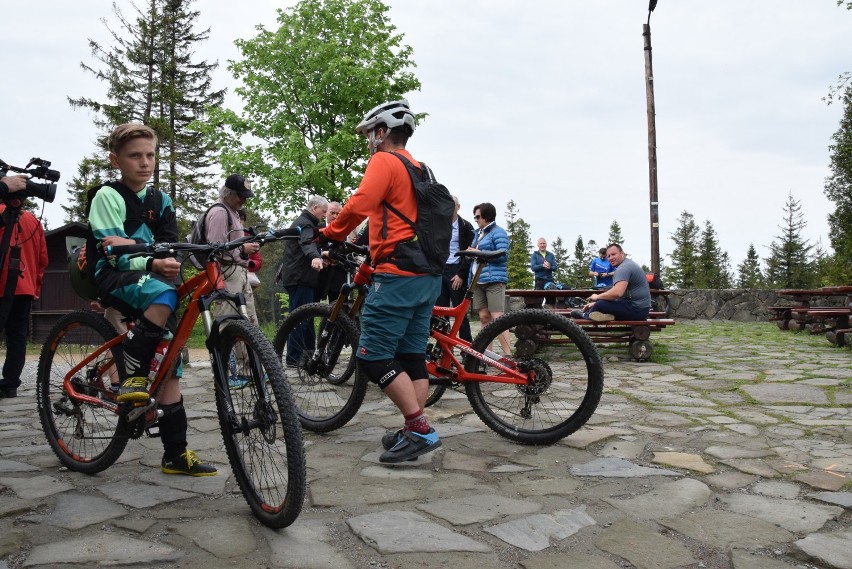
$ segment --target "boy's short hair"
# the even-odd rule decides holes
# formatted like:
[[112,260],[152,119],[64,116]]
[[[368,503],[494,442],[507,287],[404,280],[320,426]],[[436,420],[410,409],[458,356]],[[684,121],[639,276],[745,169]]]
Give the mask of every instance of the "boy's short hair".
[[144,138],[153,140],[155,147],[158,143],[158,139],[155,131],[149,126],[137,123],[127,123],[115,127],[108,137],[108,148],[111,153],[118,154],[125,144],[131,140],[138,138]]

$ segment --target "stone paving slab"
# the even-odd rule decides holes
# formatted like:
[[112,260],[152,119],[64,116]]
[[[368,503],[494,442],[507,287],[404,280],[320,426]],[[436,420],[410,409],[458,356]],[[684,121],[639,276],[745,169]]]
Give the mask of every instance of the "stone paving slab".
[[[188,369],[183,382],[190,420],[189,446],[221,469],[217,477],[189,478],[160,473],[161,440],[144,437],[131,441],[117,463],[93,477],[66,470],[46,444],[35,407],[35,362],[28,362],[20,398],[0,401],[0,569],[31,567],[77,569],[121,563],[155,569],[178,567],[437,569],[675,568],[684,569],[835,569],[849,566],[852,463],[852,396],[846,397],[852,364],[849,350],[833,348],[821,338],[782,332],[772,325],[682,322],[655,335],[654,344],[666,347],[659,362],[633,362],[621,346],[600,346],[607,374],[601,404],[585,428],[557,444],[539,447],[516,444],[493,433],[476,417],[464,395],[450,390],[428,413],[444,442],[440,450],[403,465],[379,464],[380,436],[399,427],[399,415],[373,385],[352,423],[328,434],[305,433],[309,488],[302,514],[292,526],[273,532],[253,518],[226,461],[207,369]],[[557,374],[563,361],[548,359]]]

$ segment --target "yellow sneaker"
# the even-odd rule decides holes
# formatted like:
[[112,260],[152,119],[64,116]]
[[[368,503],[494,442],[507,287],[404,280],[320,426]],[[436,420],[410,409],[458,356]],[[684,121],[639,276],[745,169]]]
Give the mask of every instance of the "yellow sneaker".
[[119,390],[119,394],[116,399],[119,403],[134,402],[147,402],[150,397],[148,390],[148,377],[130,377],[122,384]]
[[180,474],[192,476],[212,476],[217,474],[217,469],[211,465],[205,463],[199,459],[194,451],[188,450],[182,454],[169,460],[163,459],[161,465],[161,472],[168,474]]

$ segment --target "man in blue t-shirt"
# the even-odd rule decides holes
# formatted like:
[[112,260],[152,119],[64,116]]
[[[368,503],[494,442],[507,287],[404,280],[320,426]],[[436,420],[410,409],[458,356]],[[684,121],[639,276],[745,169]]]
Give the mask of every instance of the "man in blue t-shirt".
[[613,282],[614,268],[607,258],[607,248],[601,248],[599,251],[599,257],[592,259],[589,268],[589,276],[594,277],[595,288],[606,288],[612,286]]

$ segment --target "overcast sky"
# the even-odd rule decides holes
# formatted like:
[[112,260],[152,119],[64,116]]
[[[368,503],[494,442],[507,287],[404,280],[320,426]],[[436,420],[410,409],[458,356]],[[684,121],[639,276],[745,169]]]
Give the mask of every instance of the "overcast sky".
[[[415,111],[430,114],[408,145],[415,157],[426,161],[462,203],[462,216],[472,219],[471,207],[485,200],[495,204],[501,226],[508,200],[515,200],[520,216],[530,224],[533,242],[542,235],[550,242],[560,235],[570,251],[578,235],[603,243],[613,219],[621,225],[626,250],[640,263],[650,264],[650,240],[646,104],[642,25],[647,19],[647,0],[533,0],[390,0],[390,19],[413,49],[422,90],[408,96]],[[821,101],[841,72],[852,71],[852,14],[832,0],[660,0],[651,20],[656,99],[661,251],[667,256],[674,247],[670,238],[682,210],[692,213],[701,226],[710,219],[735,267],[753,242],[762,258],[779,230],[788,193],[800,201],[808,224],[805,237],[828,248],[826,215],[834,208],[822,193],[828,170],[830,137],[838,128],[843,108]],[[52,229],[63,224],[62,202],[80,159],[94,149],[95,132],[88,112],[71,110],[66,96],[104,98],[104,86],[80,69],[80,61],[92,64],[87,37],[109,44],[102,18],[116,22],[106,1],[3,0],[4,31],[0,39],[3,75],[0,103],[3,130],[0,159],[21,167],[33,156],[46,158],[62,173],[57,200],[44,211]],[[200,27],[211,27],[209,42],[199,48],[198,57],[222,64],[214,79],[217,89],[234,83],[226,69],[227,60],[240,57],[232,41],[253,36],[258,23],[274,30],[277,9],[294,3],[265,0],[199,0]],[[133,14],[128,0],[117,0],[126,15]],[[230,95],[226,104],[237,109],[241,101]]]

